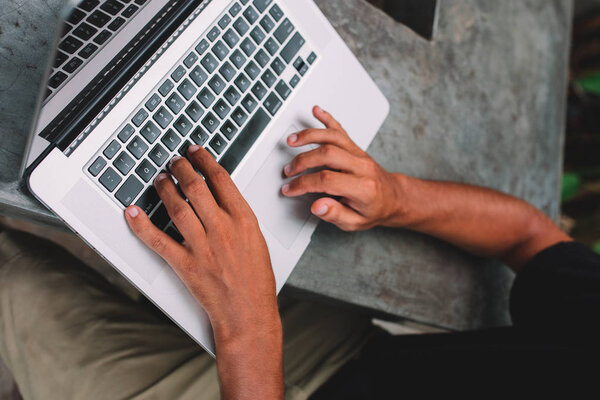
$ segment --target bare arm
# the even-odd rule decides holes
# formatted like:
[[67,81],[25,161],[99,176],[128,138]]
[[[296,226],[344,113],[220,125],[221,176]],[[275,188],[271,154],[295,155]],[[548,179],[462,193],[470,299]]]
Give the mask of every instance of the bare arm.
[[[167,261],[207,313],[213,326],[217,357],[217,365],[223,399],[270,399],[283,400],[282,328],[277,306],[275,281],[266,244],[253,213],[226,172],[207,151],[198,146],[192,146],[188,151],[189,162],[181,157],[173,159],[169,168],[190,203],[183,199],[170,175],[162,174],[157,177],[155,186],[173,221],[185,239],[184,244],[179,244],[154,226],[144,212],[135,205],[126,210],[126,219],[134,233],[147,245]],[[193,169],[192,164],[206,177],[206,181]]]
[[[319,148],[297,156],[286,168],[284,172],[289,177],[299,176],[281,189],[285,196],[299,196],[309,193],[324,193],[328,195],[316,201],[312,207],[312,212],[322,219],[348,231],[369,229],[377,225],[410,229],[442,239],[476,255],[500,259],[517,270],[540,251],[559,242],[572,240],[541,212],[522,200],[488,189],[452,183],[427,181],[385,171],[370,156],[355,145],[337,121],[325,111],[315,107],[314,116],[325,124],[326,129],[310,129],[288,137],[289,146],[300,147],[309,144],[321,144]],[[300,176],[310,168],[328,168],[320,172]]]

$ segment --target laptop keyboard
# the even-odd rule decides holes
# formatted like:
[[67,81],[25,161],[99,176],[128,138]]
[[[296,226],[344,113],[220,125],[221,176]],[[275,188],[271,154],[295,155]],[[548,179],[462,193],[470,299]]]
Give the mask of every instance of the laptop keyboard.
[[166,163],[176,155],[185,156],[189,146],[195,144],[205,147],[231,175],[269,123],[277,114],[317,59],[317,54],[310,49],[301,33],[273,0],[237,0],[228,9],[186,54],[183,58],[137,108],[129,119],[86,166],[86,173],[99,185],[101,189],[123,208],[135,204],[145,211],[156,225],[178,241],[183,240],[171,221],[152,184],[155,177],[166,170]]
[[57,91],[67,82],[69,77],[73,75],[82,68],[86,61],[99,51],[102,46],[120,29],[146,4],[148,0],[82,0],[69,16],[65,22],[54,65],[48,83],[45,98],[47,98]]

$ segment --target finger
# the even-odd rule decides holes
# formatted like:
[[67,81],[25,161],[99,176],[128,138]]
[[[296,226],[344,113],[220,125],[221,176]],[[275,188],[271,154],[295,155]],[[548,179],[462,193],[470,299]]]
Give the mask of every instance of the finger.
[[196,240],[202,238],[205,234],[202,224],[190,206],[181,195],[175,185],[169,174],[159,174],[155,181],[155,186],[158,193],[166,208],[169,215],[179,231],[186,240],[192,243]]
[[343,130],[341,124],[335,119],[334,119],[332,115],[318,106],[313,107],[313,115],[322,123],[329,129],[339,130]]
[[219,208],[212,194],[203,178],[199,173],[195,171],[189,161],[182,157],[174,157],[169,164],[169,169],[178,182],[181,189],[189,201],[197,215],[200,219],[205,227],[213,223],[218,216]]
[[125,213],[126,220],[130,228],[133,232],[142,242],[165,260],[169,265],[174,265],[181,261],[185,255],[185,248],[155,226],[144,212],[138,206],[130,206]]
[[325,167],[346,172],[354,173],[358,173],[360,168],[357,158],[345,150],[333,145],[324,145],[316,149],[300,154],[293,159],[291,163],[285,166],[284,170],[285,176],[295,176],[303,173],[308,169],[320,167]]
[[358,148],[347,135],[340,131],[329,129],[307,129],[291,135],[287,138],[288,145],[292,147],[299,147],[311,144],[318,144],[323,145],[327,144],[334,145],[352,152]]
[[362,229],[367,223],[366,219],[355,211],[330,198],[323,198],[314,202],[311,208],[311,212],[322,220],[330,223],[345,231],[357,231]]
[[325,193],[334,196],[341,196],[355,201],[359,201],[358,197],[361,179],[345,173],[324,170],[317,173],[305,175],[296,178],[282,187],[282,193],[288,197],[297,197],[309,193]]
[[188,156],[193,165],[205,176],[206,182],[219,206],[230,213],[242,209],[246,210],[247,204],[233,181],[227,172],[205,149],[200,146],[191,146],[188,150]]

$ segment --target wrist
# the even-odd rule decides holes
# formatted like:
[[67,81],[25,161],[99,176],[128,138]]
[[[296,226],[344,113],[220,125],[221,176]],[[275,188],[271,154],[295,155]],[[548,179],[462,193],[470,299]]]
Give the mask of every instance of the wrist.
[[411,224],[411,218],[414,214],[409,188],[413,188],[418,180],[399,173],[392,173],[391,176],[392,187],[391,194],[392,198],[390,204],[388,214],[381,224],[383,227],[405,228]]

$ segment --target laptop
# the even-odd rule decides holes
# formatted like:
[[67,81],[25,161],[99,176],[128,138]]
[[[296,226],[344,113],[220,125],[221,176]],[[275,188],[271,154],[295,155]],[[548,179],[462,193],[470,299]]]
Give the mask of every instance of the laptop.
[[30,191],[169,317],[214,357],[215,349],[211,325],[205,313],[170,267],[136,238],[128,228],[123,213],[126,207],[135,203],[148,214],[155,225],[177,240],[182,240],[152,185],[155,176],[164,171],[171,157],[184,154],[192,143],[204,146],[229,173],[257,216],[270,251],[278,293],[310,242],[319,221],[310,213],[310,198],[288,199],[280,194],[283,167],[304,149],[290,149],[286,143],[287,135],[309,127],[320,127],[310,111],[315,104],[331,112],[345,127],[357,145],[367,148],[389,112],[389,103],[312,0],[84,0],[73,3],[57,33],[56,50],[49,63],[47,84],[41,90],[39,107],[27,150],[26,169]]

